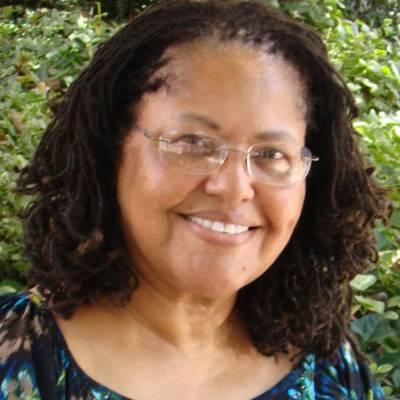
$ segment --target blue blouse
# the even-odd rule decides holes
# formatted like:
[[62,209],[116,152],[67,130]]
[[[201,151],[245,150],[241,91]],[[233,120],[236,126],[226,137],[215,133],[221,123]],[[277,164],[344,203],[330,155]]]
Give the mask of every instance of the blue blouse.
[[[42,400],[127,400],[127,398],[111,390],[90,378],[76,363],[52,315],[45,307],[41,299],[35,294],[28,292],[0,296],[0,400],[12,400],[17,399]],[[326,360],[317,361],[312,353],[306,355],[302,362],[275,386],[252,400],[286,399],[290,400],[297,399],[310,400],[315,399],[384,400],[384,393],[372,376],[367,366],[357,361],[349,343],[345,342],[340,348],[338,360],[334,363]]]

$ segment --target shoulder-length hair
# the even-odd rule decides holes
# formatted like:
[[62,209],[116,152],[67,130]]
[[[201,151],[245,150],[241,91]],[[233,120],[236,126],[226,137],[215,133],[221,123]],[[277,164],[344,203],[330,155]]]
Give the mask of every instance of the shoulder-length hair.
[[386,218],[388,208],[384,191],[377,187],[365,169],[351,122],[357,113],[352,97],[341,78],[329,62],[324,44],[311,29],[255,1],[217,0],[176,0],[150,7],[99,47],[91,63],[70,87],[55,117],[46,130],[32,161],[21,173],[18,183],[20,192],[36,196],[24,213],[26,250],[31,267],[27,275],[30,283],[37,286],[52,309],[68,319],[80,305],[95,302],[101,295],[120,307],[127,303],[138,282],[134,269],[125,259],[116,193],[116,169],[122,145],[134,121],[133,108],[145,93],[156,91],[165,84],[165,79],[155,73],[169,61],[162,58],[168,47],[203,39],[242,43],[272,54],[280,55],[297,70],[306,87],[307,119],[306,145],[320,158],[307,179],[307,193],[301,218],[287,247],[267,272],[238,293],[237,309],[255,346],[261,353],[269,355],[288,350],[288,346],[295,346],[303,352],[312,351],[319,357],[332,356],[346,335],[351,301],[348,281],[377,259],[372,230],[376,218]]

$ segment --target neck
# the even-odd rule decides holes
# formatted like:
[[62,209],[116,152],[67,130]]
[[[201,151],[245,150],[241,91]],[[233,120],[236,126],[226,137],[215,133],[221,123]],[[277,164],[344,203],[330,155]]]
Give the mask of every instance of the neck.
[[133,331],[142,337],[151,338],[158,342],[181,352],[192,352],[197,349],[203,351],[217,347],[224,346],[228,343],[244,342],[245,335],[234,312],[234,307],[236,295],[227,298],[216,300],[207,299],[188,295],[174,296],[165,293],[146,284],[142,281],[140,286],[134,291],[131,302],[123,309],[127,315],[127,323],[134,327]]

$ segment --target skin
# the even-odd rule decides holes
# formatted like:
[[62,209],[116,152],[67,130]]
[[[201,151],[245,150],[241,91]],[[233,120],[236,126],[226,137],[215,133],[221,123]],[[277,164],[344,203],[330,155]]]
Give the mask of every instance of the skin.
[[[289,355],[279,355],[275,358],[261,356],[255,349],[235,314],[234,305],[238,290],[265,273],[287,244],[301,213],[305,194],[305,182],[286,187],[269,185],[257,181],[247,173],[244,156],[232,152],[220,170],[207,176],[189,175],[160,161],[155,144],[134,128],[124,143],[117,175],[117,193],[127,252],[141,283],[128,306],[122,309],[114,309],[101,302],[95,305],[83,307],[68,321],[58,319],[58,323],[77,362],[93,378],[123,395],[138,399],[197,399],[204,398],[241,400],[255,397],[281,380],[294,367]],[[224,140],[230,147],[246,151],[249,146],[260,141],[259,132],[285,132],[285,139],[304,146],[306,126],[302,84],[293,68],[277,56],[266,56],[252,49],[233,44],[198,43],[168,50],[173,59],[160,73],[173,75],[167,86],[145,97],[134,109],[137,125],[155,134],[174,129],[206,131]],[[182,216],[194,215],[219,221],[255,226],[253,230],[233,239],[197,226]]]
[[[232,154],[220,170],[209,176],[191,176],[160,161],[153,142],[134,130],[125,143],[118,175],[118,195],[127,247],[135,269],[139,274],[144,285],[149,285],[169,298],[180,299],[197,297],[203,301],[234,297],[238,290],[264,273],[285,247],[298,220],[303,204],[305,188],[304,183],[288,187],[277,187],[258,182],[248,175],[244,165],[244,157]],[[302,98],[302,88],[293,70],[281,60],[263,58],[249,50],[238,47],[224,48],[212,53],[206,44],[194,51],[190,48],[178,53],[184,60],[174,67],[182,70],[179,80],[171,90],[163,90],[145,97],[136,109],[137,125],[151,132],[160,133],[173,129],[184,131],[205,130],[223,139],[232,147],[246,151],[249,146],[260,141],[256,135],[265,131],[285,131],[292,142],[304,146],[305,128],[304,112],[297,99]],[[207,240],[193,233],[192,225],[180,215],[195,215],[215,220],[235,222],[256,227],[248,239],[236,245],[223,244],[217,240]],[[214,130],[201,121],[183,116],[189,115],[201,115],[221,127]]]

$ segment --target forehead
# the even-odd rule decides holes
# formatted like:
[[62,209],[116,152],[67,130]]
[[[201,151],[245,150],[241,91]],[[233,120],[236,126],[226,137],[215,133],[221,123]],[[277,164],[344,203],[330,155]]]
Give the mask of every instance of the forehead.
[[165,79],[166,83],[158,92],[145,95],[136,108],[136,116],[140,120],[147,116],[145,123],[149,129],[155,120],[167,122],[168,120],[177,121],[180,114],[202,114],[228,130],[240,131],[242,127],[257,130],[274,123],[276,131],[283,128],[282,124],[293,125],[304,122],[306,111],[303,83],[295,69],[280,56],[268,54],[265,49],[255,49],[242,44],[230,43],[226,44],[207,42],[198,42],[168,49],[164,56],[169,61],[156,75]]
[[294,67],[277,54],[269,54],[267,44],[258,48],[238,42],[231,42],[223,43],[205,40],[173,47],[166,50],[163,58],[168,60],[165,67],[157,74],[166,77],[166,86],[172,94],[191,95],[195,92],[200,94],[212,90],[233,89],[240,90],[244,93],[251,93],[252,89],[262,90],[268,87],[268,91],[283,92],[289,82],[293,93],[302,94],[296,98],[300,106],[304,106],[305,93],[303,81]]

